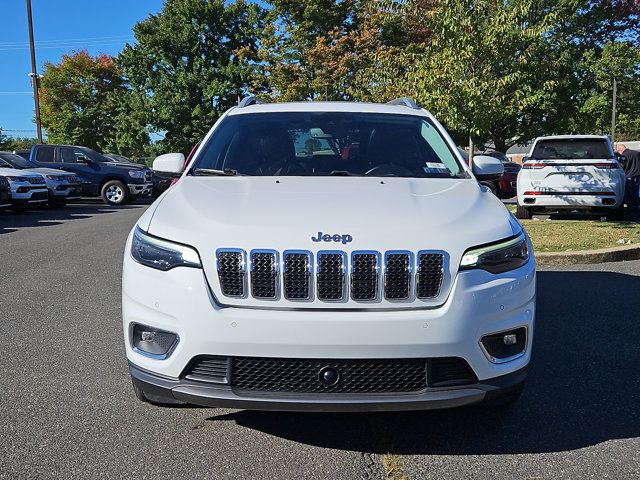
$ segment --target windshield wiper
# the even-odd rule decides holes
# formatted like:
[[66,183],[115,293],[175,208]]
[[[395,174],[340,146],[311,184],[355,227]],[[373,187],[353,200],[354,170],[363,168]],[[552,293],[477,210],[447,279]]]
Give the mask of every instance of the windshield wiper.
[[215,169],[201,168],[197,168],[192,171],[193,175],[202,176],[233,176],[237,175],[237,171],[232,169],[227,168],[222,170]]
[[351,172],[343,170],[332,170],[330,173],[331,176],[355,176]]

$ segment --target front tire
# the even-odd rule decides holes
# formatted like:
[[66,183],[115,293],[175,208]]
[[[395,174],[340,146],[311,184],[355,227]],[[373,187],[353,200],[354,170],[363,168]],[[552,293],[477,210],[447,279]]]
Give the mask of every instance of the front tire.
[[56,209],[59,208],[63,208],[66,204],[67,203],[66,199],[50,199],[48,202],[49,206]]
[[122,182],[118,180],[110,180],[104,184],[101,190],[101,195],[104,202],[110,205],[118,206],[126,204],[130,195],[127,186]]
[[517,219],[530,219],[532,218],[532,214],[531,210],[526,207],[519,205],[517,205],[515,215]]

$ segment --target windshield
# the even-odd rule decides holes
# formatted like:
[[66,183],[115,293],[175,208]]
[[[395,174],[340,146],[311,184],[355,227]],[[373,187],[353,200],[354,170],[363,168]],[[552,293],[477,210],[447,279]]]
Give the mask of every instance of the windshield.
[[579,139],[556,139],[542,140],[537,142],[530,158],[539,160],[544,159],[573,159],[577,160],[600,159],[605,159],[614,158],[613,153],[607,141],[603,139]]
[[318,112],[291,112],[287,113],[274,113],[231,115],[225,118],[195,160],[191,172],[201,169],[210,169],[234,171],[241,175],[262,176],[274,176],[278,175],[301,176],[353,175],[413,177],[421,178],[436,177],[442,178],[465,177],[464,171],[442,136],[428,118],[406,115]]
[[86,147],[81,147],[82,152],[91,160],[98,162],[113,162],[114,160],[107,157],[93,150]]
[[8,153],[1,153],[0,158],[15,168],[22,169],[32,168],[36,168],[36,166],[27,160],[20,156],[16,154]]

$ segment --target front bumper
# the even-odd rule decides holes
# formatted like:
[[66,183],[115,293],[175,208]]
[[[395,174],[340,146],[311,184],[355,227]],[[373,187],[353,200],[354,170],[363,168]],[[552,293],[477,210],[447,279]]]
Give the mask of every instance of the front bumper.
[[133,382],[142,389],[150,400],[162,403],[176,403],[181,402],[210,407],[263,410],[326,412],[398,411],[436,409],[458,407],[478,403],[521,386],[526,378],[528,368],[524,367],[514,372],[492,379],[465,386],[432,388],[420,393],[394,394],[294,394],[275,393],[246,395],[246,393],[238,394],[231,387],[205,385],[187,380],[179,380],[158,376],[129,363],[129,369]]
[[48,190],[46,186],[20,185],[12,186],[12,205],[17,206],[21,206],[45,203],[48,201]]
[[148,183],[134,184],[128,184],[129,191],[133,195],[146,195],[150,194],[153,188],[153,183],[149,182]]
[[[279,409],[284,401],[287,409],[297,408],[290,403],[300,403],[301,409],[400,409],[431,408],[427,404],[453,406],[481,401],[499,379],[524,369],[530,361],[535,317],[535,266],[533,257],[522,268],[496,275],[481,270],[472,270],[458,273],[446,302],[437,308],[400,308],[389,310],[355,309],[263,309],[220,306],[212,295],[204,270],[180,267],[164,272],[143,266],[133,260],[130,254],[131,238],[128,239],[123,266],[122,301],[125,348],[134,378],[146,382],[145,390],[155,385],[169,389],[171,398],[194,403],[218,405],[244,405],[248,408],[267,408],[273,401]],[[354,398],[347,394],[336,394],[327,405],[318,406],[316,399],[295,395],[260,394],[255,399],[244,395],[239,398],[228,388],[186,383],[182,375],[190,361],[200,355],[324,359],[371,359],[455,357],[465,359],[479,381],[468,386],[424,391],[419,394],[389,394]],[[169,357],[163,360],[144,355],[132,348],[130,336],[133,322],[175,333],[180,340]],[[528,333],[524,354],[506,363],[496,363],[487,357],[480,346],[482,336],[526,326]]]
[[82,192],[82,188],[81,184],[59,183],[49,188],[49,194],[50,198],[55,199],[62,199],[71,200],[80,199]]

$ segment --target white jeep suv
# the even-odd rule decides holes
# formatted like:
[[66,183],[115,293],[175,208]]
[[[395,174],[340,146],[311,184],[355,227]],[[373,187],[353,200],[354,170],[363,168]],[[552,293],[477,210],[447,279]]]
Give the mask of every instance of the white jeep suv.
[[[433,116],[406,98],[383,104],[317,102],[266,104],[251,97],[225,113],[207,135],[179,182],[162,195],[140,218],[128,238],[124,259],[122,292],[124,340],[135,392],[140,400],[161,404],[184,403],[235,408],[327,411],[402,410],[452,407],[475,403],[504,404],[516,400],[521,390],[531,355],[535,308],[535,267],[530,241],[518,222],[491,192],[477,183],[501,176],[503,164],[496,158],[476,156],[473,169],[467,168],[449,135]],[[183,154],[166,154],[154,160],[154,170],[179,174],[184,166]]]
[[625,184],[624,170],[618,161],[608,137],[591,135],[562,135],[536,138],[517,178],[517,218],[530,219],[533,213],[560,210],[580,210],[606,214],[610,217],[621,217],[623,213],[623,203]]

